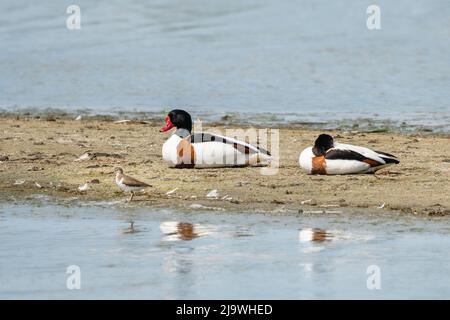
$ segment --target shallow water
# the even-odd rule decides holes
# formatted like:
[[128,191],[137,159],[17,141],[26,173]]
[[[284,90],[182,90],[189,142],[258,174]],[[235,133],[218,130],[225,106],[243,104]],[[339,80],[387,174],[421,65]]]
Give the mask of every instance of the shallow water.
[[24,109],[41,110],[50,107],[74,112],[79,109],[89,109],[94,113],[145,111],[159,112],[170,107],[183,107],[198,115],[218,118],[229,113],[243,113],[251,122],[262,122],[273,119],[341,125],[341,121],[348,119],[358,122],[361,117],[379,121],[378,127],[402,125],[431,128],[436,131],[450,131],[450,41],[449,0],[421,0],[376,1],[381,8],[381,31],[369,31],[366,26],[366,9],[373,1],[331,1],[319,0],[285,1],[235,0],[221,1],[197,0],[117,1],[75,1],[81,7],[81,31],[66,30],[66,7],[74,2],[43,0],[37,4],[26,0],[0,1],[0,109],[11,111]]
[[[119,208],[113,205],[70,207],[45,204],[4,204],[0,205],[0,298],[57,298],[70,299],[93,298],[202,299],[251,298],[255,299],[364,298],[450,298],[450,257],[448,253],[450,242],[449,218],[432,218],[401,216],[391,213],[370,214],[366,212],[354,214],[302,215],[251,214],[214,212],[179,212],[138,208]],[[66,286],[68,265],[78,265],[81,271],[81,290],[69,290]],[[368,290],[367,285],[367,269],[371,264],[380,267],[380,289]],[[307,241],[308,228],[322,228],[327,232],[326,240],[319,236],[315,241]],[[129,221],[134,221],[132,229]]]

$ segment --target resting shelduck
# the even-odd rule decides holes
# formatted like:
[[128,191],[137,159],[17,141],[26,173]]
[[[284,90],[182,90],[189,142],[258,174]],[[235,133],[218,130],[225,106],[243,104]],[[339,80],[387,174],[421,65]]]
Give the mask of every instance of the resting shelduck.
[[299,158],[299,165],[309,174],[321,174],[325,175],[369,173],[373,173],[380,169],[390,165],[399,163],[395,156],[387,153],[376,151],[363,147],[334,142],[333,137],[327,134],[321,134],[316,140],[313,147],[309,147],[302,151]]
[[163,158],[171,167],[184,168],[232,167],[241,166],[256,166],[269,165],[272,158],[269,152],[263,149],[229,137],[208,133],[192,133],[192,120],[190,114],[183,110],[176,109],[169,112],[165,119],[166,124],[159,132],[166,132],[175,127],[177,131],[163,144],[162,151]]

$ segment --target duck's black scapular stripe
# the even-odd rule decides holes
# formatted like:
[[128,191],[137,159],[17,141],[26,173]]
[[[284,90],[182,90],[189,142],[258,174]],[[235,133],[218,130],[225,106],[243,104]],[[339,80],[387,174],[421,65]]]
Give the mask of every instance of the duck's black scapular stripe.
[[[357,152],[350,150],[343,150],[335,149],[327,152],[325,156],[326,159],[335,160],[354,160],[368,163],[372,166],[382,165],[383,164],[373,159],[368,158]],[[387,164],[391,163],[398,164],[399,162],[394,156],[386,153],[375,151],[380,154],[380,156],[385,162]],[[385,154],[385,157],[381,156]],[[394,158],[387,158],[389,157],[394,157]]]
[[196,134],[191,134],[190,139],[191,139],[191,143],[212,142],[226,142],[220,137],[216,136],[212,134],[206,133],[194,133]]
[[[246,154],[250,154],[253,150],[247,146],[245,145],[239,144],[235,142],[212,134],[206,133],[196,133],[191,135],[190,139],[191,143],[212,142],[220,142],[232,145],[233,147],[241,152]],[[270,153],[266,150],[262,148],[258,147],[255,147],[258,151],[265,154],[270,156]]]
[[328,151],[325,155],[325,159],[334,160],[352,160],[361,161],[368,160],[368,158],[355,151],[349,150],[332,149]]

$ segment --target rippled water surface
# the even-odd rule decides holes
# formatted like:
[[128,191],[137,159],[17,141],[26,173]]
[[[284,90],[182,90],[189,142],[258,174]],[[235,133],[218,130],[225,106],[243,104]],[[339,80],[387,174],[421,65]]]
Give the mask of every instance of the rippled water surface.
[[398,126],[404,122],[408,125],[449,132],[450,114],[450,7],[448,0],[421,1],[417,0],[377,1],[381,9],[381,30],[369,31],[366,26],[366,9],[373,1],[336,1],[314,0],[291,1],[229,0],[225,1],[195,0],[119,1],[76,1],[81,9],[81,31],[66,30],[66,7],[73,2],[44,0],[38,3],[22,0],[0,1],[0,109],[9,111],[29,108],[40,110],[50,107],[71,111],[88,108],[96,114],[123,111],[162,111],[170,106],[185,107],[197,115],[211,115],[216,118],[228,113],[245,113],[250,120],[260,122],[278,116],[280,121],[328,122],[366,118]]
[[[1,204],[0,209],[0,298],[120,298],[201,299],[250,298],[258,299],[301,298],[450,298],[450,257],[448,253],[450,242],[450,230],[448,218],[417,218],[386,213],[370,214],[364,212],[353,214],[299,215],[251,214],[214,212],[190,212],[186,213],[138,208],[116,208],[116,205],[71,207],[49,205]],[[81,290],[67,290],[67,268],[76,264],[81,270]],[[367,285],[367,267],[376,265],[380,271],[380,290],[368,290]],[[311,228],[321,228],[312,233]]]

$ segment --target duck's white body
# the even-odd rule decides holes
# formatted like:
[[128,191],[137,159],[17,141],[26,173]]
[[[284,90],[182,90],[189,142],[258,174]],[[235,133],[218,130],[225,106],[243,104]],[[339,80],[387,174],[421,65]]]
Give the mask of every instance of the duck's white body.
[[271,162],[271,156],[266,152],[262,151],[251,145],[241,141],[228,137],[206,133],[198,133],[193,136],[189,135],[183,138],[175,132],[163,145],[162,150],[163,159],[167,162],[170,167],[187,167],[204,168],[223,167],[267,165]]
[[[316,156],[313,151],[313,147],[309,147],[302,151],[299,158],[300,167],[305,170],[308,174],[324,174],[331,175],[350,174],[373,173],[385,167],[399,162],[394,156],[387,154],[374,151],[368,148],[348,144],[334,143],[334,147],[330,149],[322,156]],[[340,155],[342,158],[338,159]]]

